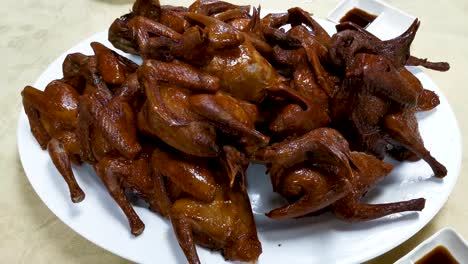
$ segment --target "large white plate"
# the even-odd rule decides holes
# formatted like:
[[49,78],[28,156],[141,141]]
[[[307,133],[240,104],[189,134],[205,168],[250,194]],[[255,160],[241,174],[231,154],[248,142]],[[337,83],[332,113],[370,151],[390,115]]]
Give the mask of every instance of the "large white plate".
[[[412,236],[430,221],[445,203],[459,175],[461,159],[461,142],[459,130],[455,117],[446,99],[429,77],[415,67],[411,69],[422,82],[425,88],[436,91],[440,97],[441,103],[436,110],[418,116],[422,136],[426,146],[437,159],[447,167],[448,175],[443,180],[435,179],[429,166],[423,162],[397,164],[392,173],[366,196],[371,203],[397,201],[423,197],[427,199],[426,208],[420,213],[405,213],[392,215],[378,220],[361,223],[347,223],[336,219],[329,214],[303,219],[283,221],[273,221],[263,215],[282,201],[272,192],[268,177],[264,174],[265,168],[256,164],[248,169],[249,193],[263,250],[258,263],[353,263],[365,261],[386,252]],[[42,151],[32,134],[24,111],[20,114],[18,129],[18,145],[20,157],[28,179],[39,196],[54,214],[74,230],[92,242],[120,256],[139,263],[186,263],[185,258],[177,243],[169,221],[141,207],[135,208],[138,214],[146,225],[144,233],[136,238],[131,235],[126,218],[112,199],[101,182],[89,166],[73,167],[78,182],[86,194],[86,199],[80,204],[72,204],[64,181],[55,168],[46,151]],[[61,65],[67,53],[78,52],[92,54],[89,42],[98,41],[111,48],[105,31],[83,41],[62,55],[45,70],[33,86],[42,90],[52,79],[62,78]],[[218,263],[224,261],[220,253],[198,248],[198,252],[202,263]],[[334,31],[332,23],[320,20],[327,30]]]

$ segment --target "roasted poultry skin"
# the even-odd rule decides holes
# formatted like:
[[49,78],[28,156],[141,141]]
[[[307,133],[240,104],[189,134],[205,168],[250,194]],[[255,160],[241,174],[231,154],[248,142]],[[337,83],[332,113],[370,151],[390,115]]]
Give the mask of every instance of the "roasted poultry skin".
[[195,245],[221,251],[226,260],[255,263],[263,252],[247,191],[246,171],[251,162],[266,164],[273,190],[285,198],[285,205],[265,213],[272,220],[308,217],[327,211],[347,222],[374,220],[395,213],[423,210],[426,200],[422,198],[379,204],[367,204],[362,199],[369,190],[390,174],[394,167],[383,160],[388,157],[404,162],[422,160],[430,166],[438,179],[447,176],[447,170],[437,158],[438,154],[425,148],[415,113],[434,110],[441,103],[436,93],[425,88],[408,66],[420,66],[439,71],[447,71],[451,66],[444,62],[434,62],[411,55],[410,48],[420,24],[418,18],[399,37],[383,41],[351,21],[336,25],[337,32],[331,36],[307,11],[297,7],[275,14],[261,14],[261,7],[244,6],[216,0],[197,0],[188,7],[163,5],[157,0],[136,0],[130,12],[115,20],[109,28],[108,39],[115,48],[142,58],[141,66],[99,42],[90,43],[94,54],[69,53],[62,65],[63,77],[49,83],[43,91],[27,85],[22,92],[23,105],[33,135],[42,149],[48,150],[52,162],[67,184],[72,202],[79,202],[86,198],[73,173],[72,165],[89,164],[127,219],[131,233],[137,237],[144,231],[145,225],[132,205],[135,198],[143,200],[150,210],[169,220],[177,240],[189,263],[200,263]]
[[258,239],[249,199],[245,189],[240,186],[239,181],[231,187],[225,179],[218,182],[215,197],[211,202],[205,203],[189,198],[183,198],[176,201],[172,206],[170,212],[171,221],[176,235],[180,245],[186,256],[189,263],[200,263],[196,252],[195,243],[213,249],[222,250],[224,256],[226,260],[249,261],[256,260],[262,251],[261,245]]
[[76,132],[79,95],[77,91],[71,86],[61,80],[53,81],[42,91],[30,86],[25,87],[22,93],[24,110],[28,117],[32,133],[40,145],[42,149],[47,149],[52,160],[55,166],[62,176],[68,186],[71,198],[74,203],[80,202],[85,198],[85,194],[78,184],[72,170],[71,163],[79,164],[83,161],[80,156],[80,148]]

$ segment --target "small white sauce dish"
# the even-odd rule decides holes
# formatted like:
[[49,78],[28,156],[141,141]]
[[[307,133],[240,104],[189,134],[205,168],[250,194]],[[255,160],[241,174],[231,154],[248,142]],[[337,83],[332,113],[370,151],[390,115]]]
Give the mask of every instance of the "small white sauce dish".
[[338,24],[341,18],[349,11],[355,8],[361,9],[378,17],[365,28],[367,30],[381,39],[386,40],[396,37],[405,31],[412,23],[417,18],[400,10],[382,1],[376,0],[343,0],[330,12],[327,18],[330,21]]
[[412,264],[419,260],[438,246],[443,246],[448,249],[448,250],[455,259],[462,264],[464,263],[468,263],[468,244],[465,239],[452,228],[443,228],[426,240],[420,244],[415,248],[403,257],[394,264]]

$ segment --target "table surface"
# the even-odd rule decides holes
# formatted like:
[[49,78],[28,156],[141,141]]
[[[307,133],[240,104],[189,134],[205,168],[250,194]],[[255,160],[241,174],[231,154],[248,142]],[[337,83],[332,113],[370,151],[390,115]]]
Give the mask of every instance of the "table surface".
[[[0,154],[0,193],[4,198],[0,200],[0,255],[3,263],[65,263],[127,263],[128,261],[104,250],[83,238],[65,225],[44,205],[35,193],[24,174],[19,158],[16,143],[16,131],[18,114],[22,106],[20,93],[24,86],[33,83],[40,74],[57,56],[83,39],[93,34],[107,29],[114,19],[130,10],[133,0],[83,0],[77,1],[55,0],[3,0],[0,9],[0,56],[4,61],[0,65],[0,110],[5,114],[0,115],[0,145],[3,150]],[[452,69],[445,73],[426,71],[437,84],[448,99],[457,117],[464,139],[468,134],[468,125],[465,121],[466,100],[464,82],[468,61],[468,25],[464,17],[468,12],[468,1],[464,0],[445,1],[441,0],[428,1],[420,0],[388,0],[390,4],[420,18],[423,23],[412,47],[412,53],[435,60],[444,60],[450,62]],[[467,210],[464,203],[468,201],[468,192],[464,189],[468,182],[466,169],[467,163],[463,157],[460,178],[447,203],[433,220],[412,238],[391,251],[368,263],[392,263],[441,228],[448,226],[453,227],[464,236],[468,238]],[[324,17],[337,4],[339,0],[308,0],[286,1],[263,1],[243,1],[238,2],[248,4],[260,4],[265,8],[285,9],[295,6],[300,6],[320,17]],[[162,1],[163,4],[180,5],[189,5],[192,1],[184,0]],[[468,151],[466,139],[463,143],[463,152]]]

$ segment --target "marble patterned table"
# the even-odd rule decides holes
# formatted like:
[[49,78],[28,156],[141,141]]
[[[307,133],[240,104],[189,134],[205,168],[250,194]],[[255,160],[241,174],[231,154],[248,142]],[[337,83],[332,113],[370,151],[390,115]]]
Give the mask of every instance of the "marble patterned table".
[[[127,263],[129,262],[102,249],[81,237],[57,219],[39,199],[25,177],[18,155],[16,144],[16,130],[18,115],[21,108],[20,92],[25,85],[33,83],[42,71],[60,54],[84,38],[100,31],[106,30],[114,18],[128,11],[131,7],[133,0],[80,0],[76,1],[56,0],[3,0],[0,9],[0,86],[0,146],[2,150],[0,154],[0,258],[2,263]],[[389,3],[422,19],[422,25],[413,46],[413,53],[450,62],[452,69],[446,73],[427,71],[447,97],[459,121],[463,139],[468,137],[468,124],[465,111],[468,111],[466,91],[466,74],[468,67],[468,26],[464,15],[468,14],[468,2],[464,0],[441,1],[406,0],[390,0]],[[460,179],[447,203],[437,216],[423,229],[406,242],[389,252],[368,263],[392,263],[439,229],[446,226],[452,226],[468,239],[468,211],[466,207],[468,193],[465,189],[468,183],[467,160],[463,158]],[[238,2],[248,4],[262,4],[265,8],[286,9],[293,6],[300,5],[320,17],[324,17],[337,4],[338,0],[308,0],[286,1],[249,1],[243,0]],[[182,0],[165,1],[161,2],[176,5],[188,5],[192,1]],[[468,152],[466,139],[463,145],[463,152]]]

